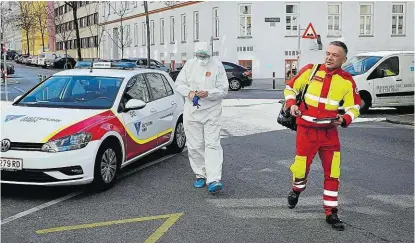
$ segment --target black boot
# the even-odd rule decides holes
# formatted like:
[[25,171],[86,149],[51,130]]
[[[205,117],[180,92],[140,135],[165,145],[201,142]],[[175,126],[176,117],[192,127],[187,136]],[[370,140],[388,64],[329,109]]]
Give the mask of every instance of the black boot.
[[339,231],[343,231],[344,229],[345,228],[343,223],[339,218],[337,214],[337,208],[334,208],[330,211],[332,211],[332,214],[326,216],[326,221],[329,225],[330,223],[332,227],[333,228]]
[[292,209],[297,205],[299,196],[300,194],[301,193],[293,190],[289,193],[288,198],[288,206],[291,210]]

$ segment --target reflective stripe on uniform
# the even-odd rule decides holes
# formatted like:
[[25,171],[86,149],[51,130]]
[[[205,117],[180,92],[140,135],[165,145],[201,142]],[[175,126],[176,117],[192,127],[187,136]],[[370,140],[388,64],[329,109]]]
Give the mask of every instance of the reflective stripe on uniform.
[[299,189],[301,189],[305,188],[306,185],[292,185],[295,187]]
[[356,108],[354,109],[360,110],[360,106],[358,105],[353,105],[355,106],[345,107],[344,108],[344,109],[346,112],[351,109]]
[[337,197],[338,196],[338,192],[336,191],[324,190],[324,195],[333,197]]
[[333,207],[337,207],[338,205],[338,201],[330,201],[324,200],[324,205],[326,206]]
[[289,95],[285,96],[286,101],[287,100],[292,99],[296,100],[296,96],[294,95]]
[[320,103],[328,104],[334,106],[338,106],[340,102],[332,100],[326,98],[322,98],[317,96],[311,95],[313,94],[306,93],[305,96],[306,97],[312,100],[316,101]]
[[292,88],[288,85],[287,84],[285,89],[288,90],[292,91],[296,94],[294,95],[298,95],[298,92],[294,89]]
[[312,122],[318,124],[327,124],[332,122],[330,121],[316,121],[312,120],[317,118],[315,117],[308,116],[306,115],[302,115],[301,118],[309,122]]
[[355,117],[354,113],[349,111],[350,112],[346,112],[346,114],[348,114],[352,119],[353,121]]

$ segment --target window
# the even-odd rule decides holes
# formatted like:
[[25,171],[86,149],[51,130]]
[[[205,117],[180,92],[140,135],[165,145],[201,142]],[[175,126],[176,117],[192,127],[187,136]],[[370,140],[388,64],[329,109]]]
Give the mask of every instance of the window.
[[170,17],[170,41],[171,43],[175,43],[175,31],[174,24],[175,26],[174,18],[175,17]]
[[402,3],[398,4],[393,4],[392,11],[392,35],[405,35],[405,3]]
[[174,94],[173,89],[168,81],[164,75],[159,75],[162,77],[167,93],[167,95],[172,95]]
[[181,16],[181,40],[182,42],[186,42],[187,32],[186,20],[186,16],[187,15],[183,14]]
[[252,70],[252,60],[239,60],[238,64],[239,62],[239,66],[240,65],[250,70]]
[[147,103],[150,101],[149,90],[146,82],[143,76],[141,75],[137,75],[130,79],[127,85],[125,92],[123,96],[123,102],[126,102],[125,103],[130,99],[136,99],[141,100]]
[[235,68],[232,66],[227,64],[223,64],[225,70],[232,70]]
[[373,4],[360,4],[360,30],[359,34],[362,36],[368,36],[373,35]]
[[215,38],[219,38],[219,8],[213,8],[213,37]]
[[328,36],[337,36],[335,37],[341,36],[341,32],[340,28],[341,22],[341,5],[339,4],[329,4],[328,7]]
[[239,36],[242,37],[252,36],[251,29],[251,22],[252,20],[251,15],[252,17],[251,9],[251,5],[239,5],[239,28],[240,26]]
[[164,19],[160,19],[160,44],[164,44],[164,38],[165,40],[164,35],[165,31],[164,30],[164,25],[165,27],[164,23]]
[[142,45],[145,46],[146,44],[147,37],[146,34],[147,34],[146,27],[146,23],[144,22],[142,22]]
[[125,2],[124,6],[125,4],[125,9],[128,10],[130,9],[129,1],[123,1]]
[[138,24],[136,23],[135,22],[134,29],[134,45],[137,46],[138,46],[138,37],[139,39],[138,35],[139,36],[138,32],[139,32],[138,28]]
[[98,24],[98,13],[95,13],[94,16],[94,24]]
[[395,76],[399,75],[399,58],[397,57],[391,57],[381,63],[376,69],[380,71],[383,70],[384,70],[385,77]]
[[154,36],[155,38],[155,24],[153,19],[150,23],[150,29],[151,27],[150,32],[150,40],[152,45],[156,44],[155,43]]
[[286,5],[286,33],[285,31],[286,36],[298,36],[299,32],[298,34],[298,4],[288,4],[290,5]]
[[126,42],[126,46],[129,47],[131,46],[131,38],[130,25],[127,25],[126,28],[126,38],[125,36]]
[[155,100],[163,98],[169,95],[167,91],[163,80],[161,75],[160,74],[152,73],[150,74],[145,74],[147,79],[150,86],[150,89],[153,95],[153,100]]
[[199,40],[199,12],[194,12],[193,17],[194,27],[193,31],[194,35],[194,40],[197,41]]

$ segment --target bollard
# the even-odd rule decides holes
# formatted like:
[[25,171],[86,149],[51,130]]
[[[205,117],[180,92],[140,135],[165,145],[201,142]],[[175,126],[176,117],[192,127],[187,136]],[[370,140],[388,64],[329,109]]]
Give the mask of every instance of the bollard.
[[273,89],[275,89],[275,72],[273,72]]
[[40,83],[42,80],[42,75],[40,74],[36,75],[38,76],[38,82]]

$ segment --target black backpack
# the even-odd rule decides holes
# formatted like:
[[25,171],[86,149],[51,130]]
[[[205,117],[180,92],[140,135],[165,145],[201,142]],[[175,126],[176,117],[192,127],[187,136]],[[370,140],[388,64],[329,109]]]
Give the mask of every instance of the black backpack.
[[[298,130],[297,129],[296,118],[290,114],[290,109],[286,110],[284,109],[285,107],[286,101],[284,100],[281,102],[282,106],[277,118],[277,122],[285,127],[286,127],[294,131]],[[299,93],[296,97],[296,105],[299,106],[304,100],[304,96],[307,91],[308,87],[309,84],[316,73],[319,69],[321,65],[322,64],[316,64],[318,65],[314,65],[311,73],[308,79],[308,81],[304,88],[302,92]],[[308,108],[305,102],[305,106],[307,110]]]

